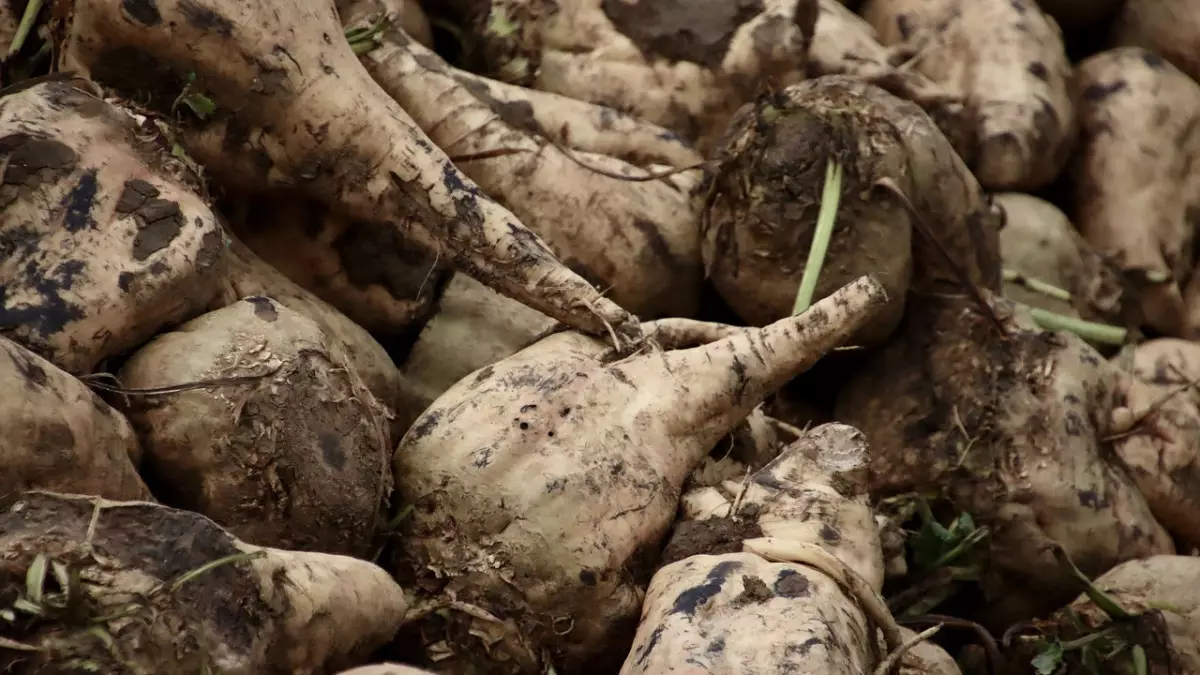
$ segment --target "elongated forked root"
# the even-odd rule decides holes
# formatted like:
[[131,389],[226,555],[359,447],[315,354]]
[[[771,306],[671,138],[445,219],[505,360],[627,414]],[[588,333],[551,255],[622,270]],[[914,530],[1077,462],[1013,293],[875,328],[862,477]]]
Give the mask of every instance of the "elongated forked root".
[[216,109],[185,129],[188,151],[217,179],[249,189],[277,186],[295,187],[348,215],[398,232],[405,240],[432,253],[492,287],[575,328],[594,334],[612,334],[623,347],[640,339],[637,320],[556,259],[547,245],[455,168],[447,156],[430,142],[406,112],[374,83],[346,41],[332,0],[172,0],[113,2],[106,0],[57,0],[55,16],[64,17],[59,67],[83,74],[174,117],[182,94],[206,97]]

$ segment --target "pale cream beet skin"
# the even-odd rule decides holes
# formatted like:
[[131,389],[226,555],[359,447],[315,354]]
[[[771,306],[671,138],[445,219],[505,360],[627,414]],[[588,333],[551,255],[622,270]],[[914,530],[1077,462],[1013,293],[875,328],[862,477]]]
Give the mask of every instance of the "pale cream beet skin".
[[[1200,673],[1200,557],[1191,556],[1160,555],[1141,560],[1133,560],[1119,565],[1093,581],[1095,586],[1109,595],[1127,611],[1137,614],[1158,610],[1166,629],[1174,670],[1170,670],[1167,663],[1152,663],[1148,672],[1152,675],[1164,675],[1170,672],[1183,673]],[[1088,626],[1099,627],[1109,623],[1109,617],[1084,595],[1080,595],[1070,606]]]
[[704,152],[735,109],[755,96],[767,83],[783,87],[804,78],[806,57],[817,13],[817,0],[766,0],[760,3],[702,2],[675,5],[667,12],[655,3],[611,0],[490,0],[476,27],[492,77],[623,110],[697,141]]
[[1073,221],[1093,248],[1126,273],[1135,291],[1143,322],[1162,334],[1174,337],[1194,337],[1200,334],[1187,323],[1181,289],[1194,271],[1195,212],[1200,206],[1200,175],[1190,169],[1191,158],[1200,152],[1200,85],[1156,54],[1133,46],[1097,53],[1079,64],[1073,86],[1082,125],[1081,142],[1068,174],[1072,189]]
[[790,314],[803,273],[821,205],[827,158],[835,158],[844,168],[837,218],[815,294],[818,298],[863,273],[876,274],[894,301],[855,339],[857,344],[881,344],[900,323],[910,288],[919,293],[962,292],[958,269],[979,286],[999,289],[998,232],[1002,217],[934,121],[918,106],[851,75],[827,75],[766,95],[740,109],[721,138],[719,167],[708,192],[697,197],[706,201],[702,253],[711,283],[742,320],[760,326]]
[[[510,357],[465,377],[441,396],[413,425],[394,453],[398,498],[413,506],[396,564],[401,575],[412,569],[443,599],[467,604],[448,613],[454,656],[497,672],[539,673],[544,648],[561,672],[602,672],[631,636],[643,592],[637,574],[669,528],[683,482],[694,466],[767,395],[808,367],[870,319],[887,302],[880,284],[866,277],[825,298],[803,314],[692,349],[649,352],[617,361],[605,343],[574,332],[554,334]],[[465,633],[466,628],[487,638],[487,648]],[[472,604],[495,618],[470,610]]]
[[329,304],[298,285],[258,256],[236,237],[232,237],[227,256],[227,270],[218,292],[209,307],[212,311],[234,304],[247,297],[260,296],[272,298],[316,323],[329,339],[336,358],[344,360],[362,380],[376,400],[386,408],[392,423],[391,443],[399,439],[405,429],[396,427],[395,413],[401,404],[401,377],[389,354],[371,333]]
[[224,384],[189,389],[160,396],[131,396],[125,410],[140,435],[163,502],[202,513],[248,542],[290,549],[369,556],[391,492],[390,451],[385,414],[318,324],[271,298],[252,296],[204,315],[161,335],[134,353],[117,374],[125,386],[140,389],[168,388],[189,383],[218,381]]
[[649,586],[637,638],[620,675],[641,675],[710,673],[714,675],[809,673],[816,675],[858,675],[871,672],[887,650],[877,650],[870,606],[884,619],[882,629],[893,649],[901,635],[879,595],[884,574],[882,553],[866,490],[866,444],[861,433],[847,425],[829,424],[815,428],[746,481],[729,481],[721,488],[705,488],[684,498],[683,512],[703,525],[720,520],[752,522],[760,535],[737,543],[743,552],[714,555],[696,554],[657,570]]
[[[203,516],[146,502],[117,502],[82,496],[30,491],[0,516],[0,550],[5,551],[5,566],[0,571],[0,584],[5,586],[22,579],[39,554],[52,563],[73,564],[79,571],[83,621],[58,618],[22,624],[15,633],[6,629],[5,637],[34,646],[38,652],[0,651],[0,668],[14,668],[14,656],[34,672],[72,672],[72,659],[94,664],[97,671],[111,675],[193,675],[206,671],[232,675],[319,675],[356,665],[393,636],[403,622],[408,606],[403,591],[382,568],[352,557],[257,547],[240,541]],[[52,573],[44,586],[47,592],[58,589]],[[97,627],[108,639],[97,637]]]
[[[225,208],[231,230],[254,256],[280,272],[272,278],[284,277],[301,288],[290,293],[316,297],[361,328],[360,332],[386,339],[404,339],[426,322],[451,271],[432,256],[410,248],[398,232],[346,216],[296,191],[287,191],[239,195],[236,203]],[[243,294],[260,294],[285,299],[268,290]],[[236,245],[231,258],[244,257]],[[231,267],[243,267],[237,261],[231,261]]]
[[1122,5],[1113,28],[1114,41],[1116,45],[1142,47],[1165,58],[1195,80],[1200,79],[1200,3],[1195,0],[1126,0]]
[[0,337],[0,391],[5,392],[0,401],[0,506],[5,505],[25,490],[37,489],[96,495],[114,499],[150,499],[150,493],[139,477],[136,468],[143,455],[136,436],[125,418],[101,399],[83,383],[32,352],[9,340]]
[[[608,293],[615,302],[644,318],[693,315],[698,307],[702,275],[699,238],[700,208],[691,198],[702,177],[700,170],[685,171],[657,180],[631,180],[673,168],[652,163],[644,168],[618,158],[563,148],[541,128],[532,109],[546,103],[534,99],[519,103],[496,100],[487,80],[456,71],[435,54],[396,30],[362,59],[377,82],[396,99],[437,145],[452,157],[462,157],[457,166],[487,194],[506,206],[553,249],[559,259]],[[698,165],[703,159],[693,152],[687,165]],[[688,149],[681,143],[676,143],[679,154]],[[670,142],[660,140],[647,151]]]
[[[1133,353],[1133,370],[1123,404],[1113,412],[1126,424],[1137,422],[1130,431],[1114,442],[1114,448],[1129,469],[1134,480],[1160,522],[1186,544],[1200,547],[1200,495],[1195,488],[1200,482],[1200,396],[1189,384],[1200,376],[1200,344],[1179,339],[1161,338],[1140,344]],[[1125,359],[1114,357],[1114,363],[1121,364]]]
[[1112,418],[1128,378],[1076,335],[1040,330],[1026,311],[988,293],[986,302],[1001,324],[997,327],[976,301],[968,297],[926,297],[910,306],[905,329],[886,347],[870,357],[838,392],[835,417],[862,430],[871,445],[872,493],[879,498],[915,491],[938,490],[960,510],[991,529],[983,588],[992,599],[979,619],[998,627],[1046,614],[1067,601],[1077,588],[1064,579],[1049,546],[1056,541],[1085,573],[1094,576],[1125,560],[1175,551],[1172,539],[1156,519],[1127,468],[1113,456],[1108,438],[1116,432]]
[[1001,254],[1006,274],[1013,273],[1032,281],[1045,282],[1068,292],[1071,300],[1064,300],[1030,288],[1028,283],[1006,277],[1003,295],[1019,302],[1069,316],[1078,316],[1095,321],[1115,321],[1120,315],[1122,295],[1119,273],[1096,252],[1059,208],[1042,199],[1022,193],[1000,193],[992,196],[993,201],[1005,214],[1004,226],[1000,230]]
[[555,325],[554,321],[543,314],[503,296],[465,275],[455,273],[439,300],[435,313],[422,330],[401,367],[401,404],[397,410],[397,425],[405,430],[444,392],[464,377],[509,356],[526,347]]
[[[637,319],[560,263],[543,241],[524,227],[512,214],[484,194],[421,131],[404,110],[373,81],[345,39],[333,0],[265,0],[249,3],[232,0],[164,0],[115,3],[108,0],[54,0],[55,16],[60,18],[61,49],[56,52],[60,69],[81,73],[168,114],[182,86],[194,77],[191,87],[214,102],[217,112],[203,120],[193,120],[183,130],[188,151],[215,180],[247,189],[296,188],[343,213],[399,233],[405,240],[508,295],[582,331],[613,336],[629,347],[640,339]],[[113,53],[136,53],[136,64],[111,62]]]
[[38,84],[4,97],[0,113],[0,284],[0,334],[21,343],[73,375],[90,373],[104,359],[134,348],[163,327],[196,316],[215,293],[223,268],[224,240],[220,226],[205,201],[199,181],[184,164],[169,156],[169,147],[158,128],[101,99],[98,89],[90,82],[72,79]]
[[432,675],[433,672],[402,664],[390,663],[363,666],[349,670],[343,671],[338,675]]
[[912,66],[966,104],[975,120],[977,151],[970,153],[972,169],[984,187],[990,190],[1035,190],[1055,180],[1068,158],[1077,133],[1076,114],[1068,91],[1071,69],[1058,25],[1040,10],[1035,0],[869,0],[860,11],[887,46],[910,42],[914,56]]

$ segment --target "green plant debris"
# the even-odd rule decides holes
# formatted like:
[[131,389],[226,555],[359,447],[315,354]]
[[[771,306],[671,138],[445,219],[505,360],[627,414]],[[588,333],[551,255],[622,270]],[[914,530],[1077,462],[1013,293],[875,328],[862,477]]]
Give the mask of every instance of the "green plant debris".
[[1067,291],[1051,284],[1010,269],[1006,268],[1002,270],[1003,280],[1023,287],[1027,289],[1061,301],[1068,302],[1072,300],[1071,294]]
[[987,527],[977,527],[969,513],[963,512],[947,527],[940,524],[934,516],[927,502],[923,498],[919,503],[918,512],[921,519],[921,527],[910,540],[913,560],[920,570],[926,572],[951,565],[966,556],[975,546],[990,534]]
[[1045,330],[1072,332],[1091,343],[1107,345],[1120,346],[1124,344],[1127,336],[1127,331],[1122,328],[1069,317],[1039,308],[1033,307],[1019,303],[1015,303],[1028,310],[1038,326]]
[[26,6],[20,23],[6,56],[6,60],[13,58],[22,48],[30,35],[35,23],[44,3],[43,0],[29,0]]
[[811,306],[817,282],[826,256],[836,217],[840,199],[843,170],[841,164],[831,159],[827,161],[825,178],[815,232],[796,297],[792,314],[797,315],[805,311]]
[[488,18],[487,31],[497,37],[503,38],[511,36],[517,32],[517,25],[508,17],[507,13],[499,9],[493,9]]
[[346,31],[345,36],[353,52],[359,56],[370,52],[381,44],[383,34],[389,27],[389,23],[386,17],[369,26],[354,28]]
[[204,120],[216,112],[217,106],[213,100],[197,90],[196,83],[197,78],[195,72],[189,72],[187,83],[172,105],[171,110],[172,115],[176,114],[180,104],[187,106],[197,118]]
[[1058,672],[1063,665],[1065,653],[1061,643],[1057,639],[1040,642],[1037,647],[1037,655],[1031,660],[1031,666],[1038,675],[1053,675]]

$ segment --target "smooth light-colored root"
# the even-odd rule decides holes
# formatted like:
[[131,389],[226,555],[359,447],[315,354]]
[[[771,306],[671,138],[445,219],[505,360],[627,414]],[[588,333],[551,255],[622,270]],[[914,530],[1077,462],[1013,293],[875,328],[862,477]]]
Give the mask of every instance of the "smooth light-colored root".
[[[679,433],[697,433],[698,428],[727,428],[743,418],[769,394],[800,373],[808,369],[830,350],[840,345],[882,310],[890,302],[883,286],[872,277],[867,276],[850,283],[814,304],[809,310],[797,316],[785,318],[763,328],[744,332],[697,348],[665,352],[660,360],[626,365],[617,363],[611,369],[623,371],[637,382],[653,375],[673,383],[678,377],[677,373],[688,373],[686,388],[693,393],[681,400],[663,399],[661,413]],[[730,407],[729,392],[737,392]]]
[[701,282],[699,243],[699,210],[691,195],[700,181],[700,171],[690,171],[658,180],[638,180],[656,167],[643,169],[612,157],[580,152],[550,142],[531,112],[531,106],[493,100],[477,79],[463,78],[436,55],[396,32],[390,32],[379,47],[362,57],[372,75],[448,155],[461,158],[457,165],[488,194],[506,205],[549,244],[559,258],[598,285],[616,302],[636,314],[650,317],[692,315],[697,307]]
[[684,318],[672,317],[642,323],[643,333],[662,348],[668,350],[684,349],[697,347],[740,334],[753,329],[730,325]]

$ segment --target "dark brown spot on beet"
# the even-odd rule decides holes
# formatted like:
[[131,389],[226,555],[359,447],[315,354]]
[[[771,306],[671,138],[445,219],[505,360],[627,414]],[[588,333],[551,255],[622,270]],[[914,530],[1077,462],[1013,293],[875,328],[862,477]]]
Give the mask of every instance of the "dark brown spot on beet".
[[162,18],[156,5],[154,0],[122,0],[122,8],[130,17],[146,26],[156,26],[162,23]]
[[442,411],[437,409],[426,410],[426,412],[410,429],[408,433],[412,440],[416,440],[426,437],[439,425],[442,417]]
[[66,231],[74,233],[86,229],[93,228],[97,225],[92,217],[92,207],[97,190],[96,171],[92,169],[85,172],[81,175],[73,188],[64,198],[62,202],[64,209],[64,224]]
[[788,598],[792,598],[807,597],[810,593],[810,583],[805,576],[793,570],[785,570],[781,571],[774,584],[774,591],[777,596]]
[[33,355],[13,343],[3,345],[16,368],[29,388],[42,387],[47,386],[48,380],[46,371],[36,361]]
[[1,180],[4,185],[23,185],[27,187],[36,187],[40,182],[39,174],[44,170],[55,172],[70,170],[75,164],[78,157],[73,149],[57,141],[32,137],[24,134],[14,134],[0,138],[0,159],[7,155],[8,160]]
[[129,292],[136,277],[135,273],[127,272],[121,272],[118,276],[118,286],[122,292]]
[[1028,65],[1028,72],[1043,81],[1048,81],[1048,71],[1045,65],[1037,60]]
[[48,271],[32,263],[26,266],[25,278],[20,282],[24,289],[32,292],[33,298],[20,303],[9,300],[6,286],[0,283],[0,333],[12,330],[28,331],[41,338],[45,338],[61,332],[68,324],[84,317],[84,307],[66,300],[70,296],[63,293],[72,289],[76,280],[85,273],[87,265],[83,260],[72,259],[61,261]]
[[842,538],[838,530],[827,523],[824,523],[821,528],[820,533],[821,538],[826,542],[831,543],[835,543],[841,541]]
[[208,7],[203,6],[194,0],[181,0],[178,7],[188,22],[200,30],[217,33],[225,37],[231,37],[233,25],[229,19]]
[[1162,70],[1166,68],[1166,63],[1164,59],[1156,53],[1144,50],[1142,53],[1142,59],[1145,64],[1156,70]]
[[490,365],[485,367],[477,372],[473,381],[473,385],[478,385],[483,383],[490,379],[494,373],[494,367]]
[[658,626],[651,635],[648,641],[633,654],[638,666],[643,666],[655,647],[658,645],[665,630],[665,626]]
[[268,298],[260,296],[245,297],[245,301],[253,305],[254,309],[254,313],[257,318],[266,322],[274,322],[278,317],[278,312],[273,302]]
[[[526,101],[504,101],[495,97],[485,82],[466,75],[458,75],[454,78],[480,102],[485,105],[505,123],[515,129],[539,136],[545,136],[546,132],[536,120],[532,104]],[[439,63],[438,70],[443,69]]]
[[346,454],[341,445],[341,439],[339,435],[333,432],[328,431],[324,431],[319,434],[320,446],[325,463],[336,470],[340,471],[344,468],[346,461]]
[[[214,228],[205,233],[202,238],[200,247],[196,254],[196,269],[205,270],[212,268],[221,258],[226,249],[224,247],[225,239],[222,231]],[[157,274],[165,270],[165,264],[161,261],[157,261],[151,265],[151,271]],[[197,218],[197,227],[203,229],[204,223]],[[156,270],[157,265],[164,264],[164,270]]]
[[743,575],[743,589],[741,593],[732,600],[732,606],[736,607],[768,601],[775,596],[772,591],[761,578],[753,575]]
[[689,617],[693,616],[699,608],[703,606],[719,593],[728,577],[742,568],[742,563],[735,561],[722,561],[712,568],[702,583],[686,590],[679,594],[670,612],[672,614],[682,614]]
[[125,182],[121,193],[114,208],[120,214],[130,214],[142,207],[148,199],[158,197],[160,192],[155,186],[145,180],[137,179],[130,179]]
[[1092,84],[1085,88],[1081,95],[1085,100],[1092,101],[1098,101],[1121,91],[1125,90],[1128,86],[1124,80],[1106,84]]
[[177,202],[156,198],[150,198],[133,213],[139,228],[134,240],[132,253],[135,260],[144,261],[155,253],[168,247],[182,231],[184,219]]
[[434,267],[433,260],[401,241],[394,228],[380,228],[370,224],[355,221],[351,223],[333,243],[349,282],[360,289],[380,285],[394,298],[401,300],[413,300],[437,297],[451,275],[447,267],[442,266]]
[[689,61],[715,69],[724,59],[735,31],[744,23],[760,13],[763,8],[762,0],[639,0],[631,3],[626,0],[602,0],[602,9],[616,28],[633,42],[647,55],[656,55],[672,61]]
[[69,426],[60,422],[52,422],[42,426],[39,430],[37,445],[38,451],[53,455],[62,453],[64,451],[74,451],[76,439]]
[[588,587],[595,586],[597,582],[595,571],[585,569],[580,571],[579,577],[580,581]]

